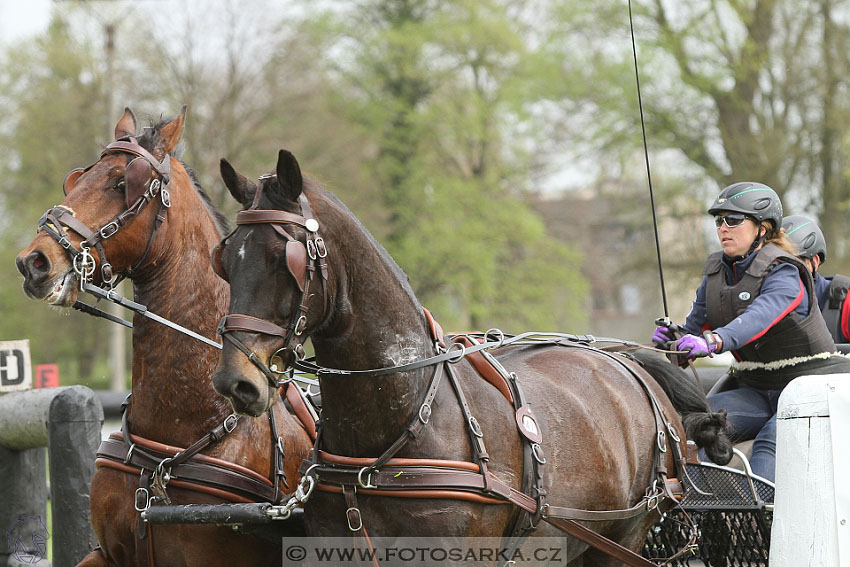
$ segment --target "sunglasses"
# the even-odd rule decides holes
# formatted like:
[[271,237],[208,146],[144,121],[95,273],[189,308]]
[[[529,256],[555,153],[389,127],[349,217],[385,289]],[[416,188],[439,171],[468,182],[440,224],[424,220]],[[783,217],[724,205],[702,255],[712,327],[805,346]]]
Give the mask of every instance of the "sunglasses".
[[727,227],[732,228],[742,225],[748,217],[742,214],[730,214],[725,216],[715,216],[714,219],[716,227],[719,228],[725,223]]

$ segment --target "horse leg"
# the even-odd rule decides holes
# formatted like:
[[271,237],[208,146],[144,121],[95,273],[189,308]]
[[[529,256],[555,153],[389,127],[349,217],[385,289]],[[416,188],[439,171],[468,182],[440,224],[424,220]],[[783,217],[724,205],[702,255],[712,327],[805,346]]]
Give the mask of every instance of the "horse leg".
[[101,548],[98,548],[91,552],[78,563],[76,567],[107,567],[107,559]]

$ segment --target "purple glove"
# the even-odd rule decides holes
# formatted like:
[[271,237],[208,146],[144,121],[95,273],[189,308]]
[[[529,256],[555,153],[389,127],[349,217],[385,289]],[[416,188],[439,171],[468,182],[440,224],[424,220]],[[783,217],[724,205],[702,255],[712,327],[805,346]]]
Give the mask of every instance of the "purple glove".
[[676,350],[687,352],[686,358],[689,360],[700,357],[711,356],[716,349],[716,343],[708,344],[703,337],[690,334],[685,335],[676,342]]
[[676,335],[680,330],[680,326],[673,324],[667,326],[663,325],[657,326],[652,337],[652,342],[660,346],[664,347],[668,342],[676,340]]

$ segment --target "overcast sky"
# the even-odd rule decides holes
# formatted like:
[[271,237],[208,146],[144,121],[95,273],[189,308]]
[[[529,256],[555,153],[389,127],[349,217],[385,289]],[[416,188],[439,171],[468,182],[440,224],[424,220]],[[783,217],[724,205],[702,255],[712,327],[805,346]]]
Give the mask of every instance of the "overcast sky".
[[44,29],[48,23],[52,0],[0,0],[0,42],[6,43],[31,35],[36,34]]

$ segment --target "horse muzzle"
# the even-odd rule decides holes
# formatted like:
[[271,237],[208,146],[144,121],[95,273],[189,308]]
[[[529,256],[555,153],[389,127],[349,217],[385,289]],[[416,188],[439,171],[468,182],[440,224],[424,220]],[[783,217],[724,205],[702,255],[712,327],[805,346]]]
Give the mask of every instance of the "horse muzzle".
[[277,390],[272,388],[263,375],[252,379],[238,372],[233,372],[225,368],[219,367],[212,376],[213,388],[220,394],[229,399],[235,411],[240,414],[257,417],[266,412],[277,399]]
[[56,271],[48,256],[41,251],[37,249],[28,253],[24,250],[16,259],[16,266],[24,278],[23,289],[27,296],[33,299],[45,301],[50,304],[62,307],[69,307],[75,302],[79,291],[77,284],[78,280],[70,265],[60,271]]

